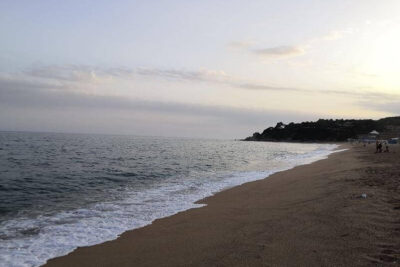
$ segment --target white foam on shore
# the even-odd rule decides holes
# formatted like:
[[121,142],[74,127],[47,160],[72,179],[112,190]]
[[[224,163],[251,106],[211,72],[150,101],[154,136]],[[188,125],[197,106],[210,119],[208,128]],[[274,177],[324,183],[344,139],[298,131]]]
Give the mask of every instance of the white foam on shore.
[[[166,217],[188,209],[202,207],[202,204],[193,204],[197,201],[227,188],[262,179],[276,172],[287,170],[299,165],[308,164],[328,157],[338,147],[335,145],[321,145],[317,150],[294,157],[289,156],[279,159],[284,163],[275,168],[264,171],[257,171],[228,173],[207,179],[178,179],[173,182],[155,184],[153,188],[140,192],[133,190],[124,192],[125,199],[95,204],[89,208],[66,211],[53,215],[43,215],[33,219],[26,218],[7,221],[0,225],[1,235],[6,238],[0,243],[0,262],[2,266],[38,266],[44,264],[48,259],[67,254],[78,247],[92,245],[115,239],[123,232],[148,225],[156,219]],[[28,234],[20,235],[21,229]]]

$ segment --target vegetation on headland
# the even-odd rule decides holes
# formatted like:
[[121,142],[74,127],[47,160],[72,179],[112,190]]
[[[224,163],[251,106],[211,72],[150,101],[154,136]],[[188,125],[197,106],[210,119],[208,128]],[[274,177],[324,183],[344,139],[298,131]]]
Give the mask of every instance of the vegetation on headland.
[[367,119],[362,120],[348,119],[320,119],[315,122],[311,122],[293,123],[285,124],[281,122],[277,123],[275,127],[270,127],[266,129],[261,133],[257,132],[251,136],[244,139],[246,141],[298,141],[302,142],[327,141],[345,141],[350,138],[357,138],[361,135],[365,135],[374,130],[384,133],[395,131],[396,133],[400,128],[400,116],[396,117],[390,117],[377,120]]

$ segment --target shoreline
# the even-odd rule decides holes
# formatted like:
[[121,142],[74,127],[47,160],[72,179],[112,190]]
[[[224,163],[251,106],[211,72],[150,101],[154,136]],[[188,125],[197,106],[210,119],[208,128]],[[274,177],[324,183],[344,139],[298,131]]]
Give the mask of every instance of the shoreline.
[[[392,260],[393,256],[384,254],[384,260],[374,257],[375,245],[358,236],[362,234],[364,218],[348,212],[340,212],[341,208],[353,210],[354,205],[364,204],[359,197],[364,191],[356,192],[357,186],[350,186],[343,174],[354,171],[354,176],[360,176],[359,169],[367,166],[368,162],[357,158],[357,152],[366,148],[353,148],[343,152],[330,154],[328,158],[273,174],[266,179],[250,182],[219,192],[195,203],[208,205],[201,208],[190,209],[165,218],[155,220],[152,224],[125,232],[117,239],[93,246],[79,248],[67,255],[49,260],[45,266],[99,266],[180,266],[187,265],[194,266],[219,265],[223,266],[268,265],[294,265],[298,263],[316,265],[346,264],[359,265],[371,264],[372,261],[385,262]],[[341,221],[350,218],[351,226]],[[364,227],[376,227],[375,223]],[[353,235],[355,228],[357,235]]]
[[[252,167],[242,169],[243,162],[235,157],[229,161],[233,162],[237,161],[238,166],[232,165],[228,172],[210,176],[210,181],[202,176],[191,176],[179,183],[167,183],[161,187],[147,187],[142,191],[133,191],[132,195],[125,193],[133,190],[122,191],[125,195],[114,201],[101,201],[93,205],[71,210],[64,211],[46,216],[23,220],[10,221],[3,229],[20,229],[26,239],[11,238],[2,243],[0,257],[6,265],[18,265],[41,266],[51,259],[69,254],[77,248],[91,246],[117,239],[122,234],[127,231],[140,228],[151,224],[154,220],[168,217],[189,209],[202,207],[202,204],[195,204],[199,201],[214,194],[248,182],[264,179],[274,173],[286,170],[303,164],[307,164],[325,158],[335,149],[338,145],[317,145],[303,146],[299,143],[300,153],[296,150],[296,146],[284,143],[283,146],[271,144],[271,150],[261,153],[257,151],[253,154],[248,155],[244,164]],[[39,230],[38,235],[29,235],[22,232],[24,228]],[[295,149],[293,154],[280,156],[280,150]],[[278,152],[277,157],[269,156],[274,154],[273,150]],[[241,145],[247,148],[251,146]],[[243,154],[239,153],[239,158]]]

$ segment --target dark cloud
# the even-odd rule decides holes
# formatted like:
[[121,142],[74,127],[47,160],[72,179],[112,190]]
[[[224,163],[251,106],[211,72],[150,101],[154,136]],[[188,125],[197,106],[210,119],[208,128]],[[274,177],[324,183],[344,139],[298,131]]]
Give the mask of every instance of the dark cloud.
[[[81,93],[42,89],[36,90],[29,89],[29,90],[22,89],[8,88],[2,85],[0,88],[0,104],[4,106],[25,108],[48,109],[65,109],[69,108],[88,109],[115,110],[124,111],[141,111],[168,114],[188,115],[196,117],[216,117],[240,123],[257,123],[265,121],[267,117],[276,116],[282,112],[229,107],[227,106],[219,106],[192,104],[188,104],[169,102],[150,101],[131,99],[124,97],[93,95]],[[296,117],[294,113],[285,112],[285,114]]]
[[54,90],[48,87],[27,87],[31,84],[4,83],[0,81],[0,130],[25,130],[100,133],[114,133],[153,135],[241,138],[251,135],[253,131],[261,130],[280,121],[296,121],[316,119],[315,115],[281,111],[265,110],[259,110],[221,106],[190,104],[171,102],[149,101],[122,97],[94,95],[65,90]]

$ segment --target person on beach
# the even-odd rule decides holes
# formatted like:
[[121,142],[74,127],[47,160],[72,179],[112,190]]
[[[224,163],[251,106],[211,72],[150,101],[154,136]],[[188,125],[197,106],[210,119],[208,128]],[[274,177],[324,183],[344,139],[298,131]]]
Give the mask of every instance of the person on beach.
[[376,141],[376,152],[374,153],[381,153],[382,152],[382,148],[383,146],[382,142],[378,141]]
[[385,144],[385,151],[383,152],[389,152],[389,147],[387,142],[383,143]]

